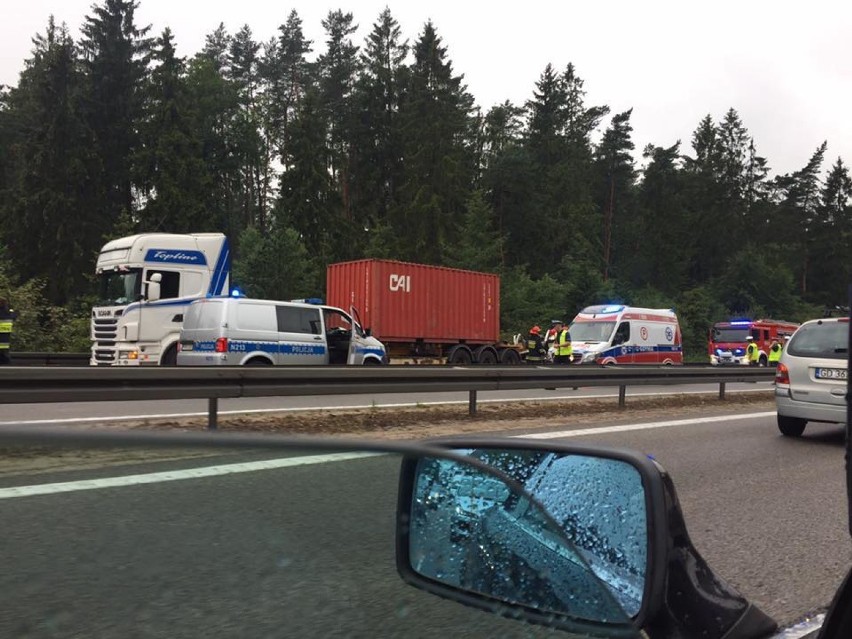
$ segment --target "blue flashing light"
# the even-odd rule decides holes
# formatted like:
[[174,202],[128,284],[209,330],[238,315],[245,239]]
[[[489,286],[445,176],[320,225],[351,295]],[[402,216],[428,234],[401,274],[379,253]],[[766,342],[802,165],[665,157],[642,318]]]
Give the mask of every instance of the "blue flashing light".
[[614,313],[622,311],[624,307],[621,305],[609,305],[604,307],[601,311],[601,313]]
[[237,287],[235,287],[231,289],[230,294],[231,297],[236,298],[242,297],[243,295],[242,291]]
[[732,321],[728,323],[733,326],[748,326],[752,324],[752,321],[748,320],[732,320]]

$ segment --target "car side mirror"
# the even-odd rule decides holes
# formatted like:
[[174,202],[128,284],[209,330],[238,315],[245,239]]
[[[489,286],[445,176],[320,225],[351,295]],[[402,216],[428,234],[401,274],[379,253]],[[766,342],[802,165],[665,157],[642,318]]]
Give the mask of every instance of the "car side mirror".
[[436,443],[470,459],[470,465],[450,459],[423,457],[403,459],[398,505],[397,568],[407,583],[446,598],[502,615],[582,634],[613,637],[636,637],[640,630],[658,629],[649,636],[694,636],[709,623],[716,631],[700,634],[714,639],[760,637],[776,628],[776,623],[744,599],[736,590],[714,575],[689,541],[673,485],[662,467],[641,454],[599,447],[556,445],[551,442],[501,440],[499,447],[493,440],[448,441]]
[[161,296],[161,287],[162,273],[155,273],[150,276],[150,280],[146,282],[147,286],[147,294],[146,299],[150,302],[154,302],[159,300]]
[[365,329],[364,330],[364,335],[367,337],[371,337],[372,335],[371,328],[367,328]]

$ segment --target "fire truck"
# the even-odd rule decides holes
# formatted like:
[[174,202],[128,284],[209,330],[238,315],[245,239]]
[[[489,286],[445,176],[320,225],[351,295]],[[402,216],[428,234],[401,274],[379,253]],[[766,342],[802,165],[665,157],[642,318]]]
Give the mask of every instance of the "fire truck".
[[708,352],[711,365],[748,365],[749,361],[746,353],[747,345],[747,336],[751,335],[759,350],[758,362],[760,366],[767,366],[769,351],[773,341],[777,340],[783,344],[784,338],[792,335],[800,324],[781,320],[763,319],[754,320],[746,319],[733,319],[726,322],[717,322],[709,329]]

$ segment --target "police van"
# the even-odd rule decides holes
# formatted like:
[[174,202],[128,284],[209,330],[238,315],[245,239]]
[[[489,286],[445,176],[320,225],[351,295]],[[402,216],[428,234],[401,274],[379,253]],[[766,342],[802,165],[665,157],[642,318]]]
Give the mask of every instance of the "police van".
[[641,308],[614,304],[585,307],[574,319],[569,327],[575,363],[620,364],[683,364],[682,338],[677,317],[673,310]]
[[354,308],[347,313],[338,308],[322,305],[320,300],[307,300],[292,302],[264,300],[239,297],[214,297],[196,300],[189,305],[184,320],[178,347],[177,364],[183,366],[229,365],[261,366],[270,365],[379,365],[387,362],[386,352],[382,343],[369,335],[369,330],[363,329]]

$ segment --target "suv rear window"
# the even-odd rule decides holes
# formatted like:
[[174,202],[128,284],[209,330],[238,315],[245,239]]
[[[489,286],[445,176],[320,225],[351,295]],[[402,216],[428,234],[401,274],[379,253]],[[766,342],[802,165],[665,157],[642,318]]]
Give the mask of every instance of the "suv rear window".
[[846,359],[848,355],[848,324],[844,322],[818,322],[802,326],[795,334],[790,341],[787,350],[791,356],[836,359]]

